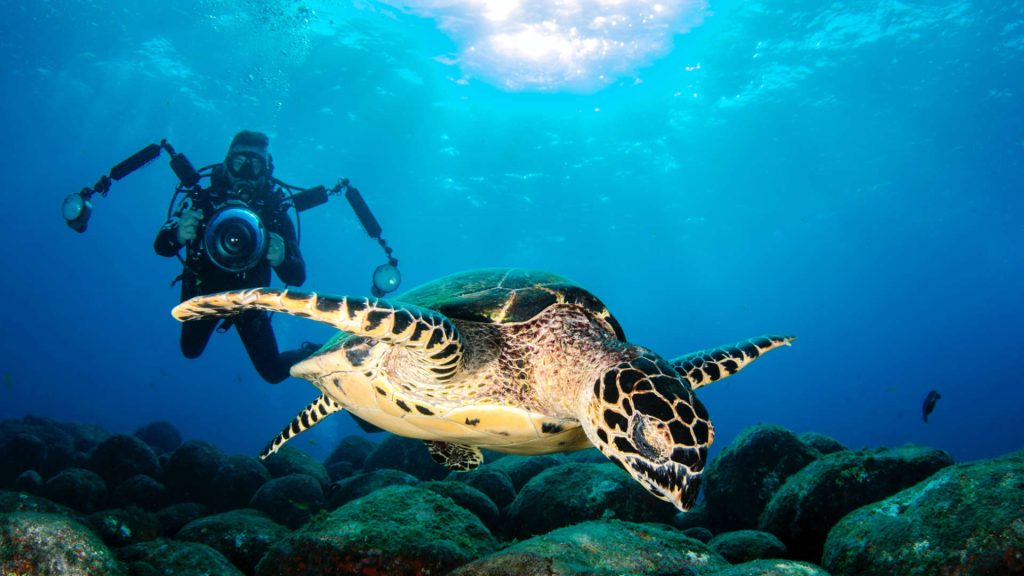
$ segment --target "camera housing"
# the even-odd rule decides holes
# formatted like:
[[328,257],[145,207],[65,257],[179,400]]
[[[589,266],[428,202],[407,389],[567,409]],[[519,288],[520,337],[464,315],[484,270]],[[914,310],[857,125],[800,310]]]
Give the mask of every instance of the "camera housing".
[[203,236],[203,248],[210,262],[222,270],[232,273],[243,273],[250,270],[266,257],[269,247],[267,229],[259,215],[245,203],[240,201],[229,201],[214,212],[205,228]]

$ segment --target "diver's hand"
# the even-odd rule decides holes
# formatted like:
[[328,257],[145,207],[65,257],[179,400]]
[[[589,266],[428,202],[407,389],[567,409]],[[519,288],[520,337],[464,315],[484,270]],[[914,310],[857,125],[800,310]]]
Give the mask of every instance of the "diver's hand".
[[180,244],[185,244],[196,237],[197,228],[203,216],[202,210],[196,209],[188,209],[182,212],[179,218],[177,230],[177,239]]
[[270,235],[270,244],[267,254],[267,258],[273,267],[277,267],[283,262],[285,255],[285,243],[282,237],[275,233],[271,232]]

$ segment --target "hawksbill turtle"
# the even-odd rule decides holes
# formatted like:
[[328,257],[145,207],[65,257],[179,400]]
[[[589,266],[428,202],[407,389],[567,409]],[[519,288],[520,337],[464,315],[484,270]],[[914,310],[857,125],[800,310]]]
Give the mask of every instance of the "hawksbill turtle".
[[380,428],[402,436],[424,440],[433,458],[453,470],[471,470],[483,462],[480,448],[525,455],[572,451],[594,446],[657,497],[685,511],[695,502],[714,431],[706,410],[692,391],[735,373],[766,352],[791,342],[789,336],[763,336],[666,360],[646,348],[628,343],[618,322],[599,299],[567,279],[546,272],[517,269],[483,269],[454,274],[420,286],[390,300],[265,288],[248,289],[196,297],[177,306],[172,313],[180,321],[230,316],[251,308],[281,312],[330,324],[342,331],[312,355],[290,369],[293,376],[307,379],[322,392],[264,449],[263,458],[331,413],[345,410]]

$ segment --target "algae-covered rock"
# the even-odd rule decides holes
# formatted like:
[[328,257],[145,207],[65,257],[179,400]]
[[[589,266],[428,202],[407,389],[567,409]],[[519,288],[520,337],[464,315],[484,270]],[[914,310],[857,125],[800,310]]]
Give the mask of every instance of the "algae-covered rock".
[[122,482],[138,474],[143,474],[151,477],[157,475],[159,468],[157,456],[153,449],[137,437],[123,434],[115,434],[110,436],[97,445],[88,458],[88,468],[102,476],[110,488],[114,489]]
[[246,507],[260,487],[271,480],[271,474],[259,460],[245,455],[234,455],[227,458],[225,462],[221,465],[214,477],[211,491],[214,496],[212,508],[222,511]]
[[337,481],[330,487],[329,498],[331,508],[336,508],[344,504],[367,495],[384,487],[396,485],[413,485],[421,482],[418,478],[406,472],[392,469],[380,469],[362,473]]
[[639,522],[667,522],[676,514],[676,509],[670,504],[651,495],[621,469],[611,463],[571,463],[548,468],[529,481],[506,511],[506,529],[513,537],[524,538],[588,520],[611,518]]
[[475,470],[464,472],[455,472],[449,475],[446,479],[463,482],[487,495],[500,510],[511,504],[516,497],[517,492],[511,479],[505,471],[496,467],[484,466]]
[[228,561],[222,554],[210,547],[203,544],[164,539],[159,539],[118,549],[117,556],[124,563],[130,567],[131,574],[154,574],[180,576],[245,576],[242,572]]
[[288,529],[276,523],[259,511],[248,509],[241,509],[199,519],[188,524],[178,532],[176,539],[201,543],[215,549],[247,574],[254,573],[256,565],[270,547],[290,534]]
[[155,479],[145,474],[138,474],[127,479],[119,484],[111,496],[111,503],[115,506],[125,507],[130,506],[135,506],[154,511],[166,506],[169,502],[169,498],[166,487]]
[[491,552],[496,544],[491,534],[477,517],[443,497],[427,489],[411,486],[390,486],[344,505],[328,515],[322,515],[271,548],[257,567],[257,576],[328,576],[354,574],[397,574],[413,576],[444,573],[469,561]]
[[482,492],[465,483],[448,480],[442,481],[429,481],[418,484],[419,486],[433,491],[441,495],[452,499],[454,503],[468,510],[482,520],[485,525],[492,531],[499,526],[500,515],[497,507],[491,499]]
[[108,546],[119,547],[156,539],[162,535],[162,528],[159,520],[155,513],[132,507],[128,509],[113,509],[105,510],[91,514],[86,520],[89,526]]
[[171,453],[163,469],[162,480],[172,496],[179,502],[191,501],[211,505],[215,503],[215,496],[211,490],[216,473],[227,459],[220,449],[206,441],[190,440],[181,445]]
[[305,452],[286,444],[276,452],[265,459],[262,463],[270,473],[273,478],[279,478],[293,474],[303,474],[313,477],[320,483],[322,488],[327,488],[331,482],[330,476],[322,463]]
[[172,452],[180,446],[182,442],[182,438],[180,433],[174,425],[165,421],[156,421],[143,426],[135,431],[133,435],[143,441],[159,454],[168,453]]
[[320,482],[313,477],[305,474],[290,474],[290,475],[274,479],[261,486],[251,500],[250,506],[265,513],[276,522],[293,529],[298,528],[319,512],[327,507],[327,500],[323,493]]
[[422,441],[389,434],[376,444],[363,463],[363,469],[367,471],[378,469],[394,469],[406,472],[422,480],[439,480],[448,475],[449,471],[446,467],[434,461]]
[[886,499],[861,508],[845,516],[831,531],[825,544],[822,565],[835,576],[862,574],[911,575],[968,574],[975,576],[1024,574],[1024,450],[999,458],[947,467],[921,482]]
[[515,544],[503,550],[470,563],[452,572],[449,576],[572,576],[665,575],[694,576],[712,573],[716,569],[725,567],[729,564],[706,545],[664,525],[632,523],[615,520],[600,520],[587,522],[556,530]]
[[47,480],[43,488],[43,495],[48,499],[86,513],[90,513],[105,506],[108,498],[108,488],[102,477],[92,471],[82,468],[72,467],[64,470]]
[[547,455],[526,456],[510,455],[487,463],[484,467],[503,471],[507,474],[512,482],[513,488],[517,492],[532,478],[547,468],[567,463],[565,456],[561,454],[549,454]]
[[798,439],[806,445],[816,450],[822,454],[829,454],[849,449],[837,440],[827,435],[815,432],[804,432],[797,435]]
[[770,533],[754,530],[741,530],[722,533],[713,537],[707,544],[730,563],[742,563],[760,559],[785,558],[787,553],[786,546],[777,537]]
[[737,564],[709,574],[709,576],[831,576],[820,567],[806,562],[775,559],[759,560]]
[[784,542],[795,558],[816,562],[820,560],[822,547],[829,531],[843,516],[861,506],[883,499],[917,483],[943,468],[953,464],[952,456],[940,450],[916,446],[838,452],[824,456],[790,477],[768,504],[760,518],[759,529],[775,534]]
[[53,513],[68,516],[76,514],[72,509],[42,497],[23,493],[0,490],[0,513],[27,512]]
[[715,532],[756,528],[759,515],[775,493],[789,477],[820,456],[820,453],[804,444],[793,433],[778,426],[760,425],[745,430],[710,463],[704,477],[704,498],[708,519],[715,524],[704,526]]
[[30,512],[0,514],[0,574],[44,576],[121,576],[123,572],[110,551],[100,539],[79,523],[61,515]]
[[[355,435],[349,435],[342,439],[338,443],[324,462],[324,466],[330,471],[335,465],[344,463],[350,465],[352,470],[361,470],[366,459],[373,450],[375,445],[372,441],[363,436]],[[332,475],[332,479],[336,479]]]

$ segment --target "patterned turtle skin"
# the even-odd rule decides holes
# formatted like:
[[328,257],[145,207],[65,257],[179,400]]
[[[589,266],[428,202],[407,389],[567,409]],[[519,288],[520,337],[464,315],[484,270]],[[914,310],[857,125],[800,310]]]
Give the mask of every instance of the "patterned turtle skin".
[[597,297],[565,278],[545,272],[517,269],[486,269],[459,273],[427,283],[390,300],[261,288],[196,297],[177,306],[172,313],[179,321],[228,316],[253,308],[276,311],[325,322],[342,331],[310,357],[292,367],[291,375],[311,381],[323,394],[298,414],[264,451],[264,457],[332,413],[343,409],[378,427],[399,435],[424,440],[433,458],[455,470],[470,470],[482,463],[481,447],[513,454],[539,454],[577,450],[594,446],[654,495],[685,511],[695,502],[714,431],[705,408],[693,390],[733,374],[769,350],[791,343],[792,336],[763,336],[666,360],[646,348],[628,343],[619,324]]

